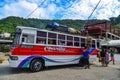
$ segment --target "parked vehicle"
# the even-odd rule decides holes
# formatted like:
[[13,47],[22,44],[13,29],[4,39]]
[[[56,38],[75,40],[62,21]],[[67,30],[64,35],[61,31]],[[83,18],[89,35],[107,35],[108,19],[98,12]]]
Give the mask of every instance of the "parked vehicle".
[[[19,26],[16,29],[15,38],[12,50],[11,49],[11,54],[9,58],[9,62],[11,67],[20,68],[30,68],[30,70],[35,71],[40,71],[45,66],[54,66],[59,65],[74,64],[78,64],[82,61],[80,61],[82,52],[81,53],[80,48],[86,45],[87,43],[87,37],[78,35],[75,35],[63,33],[52,31],[42,29],[38,29],[29,27],[25,27]],[[92,39],[92,41],[91,48],[95,48],[94,49],[92,53],[91,58],[92,59],[96,58],[97,52],[98,54],[97,49],[100,45],[99,41],[95,40],[97,39]]]

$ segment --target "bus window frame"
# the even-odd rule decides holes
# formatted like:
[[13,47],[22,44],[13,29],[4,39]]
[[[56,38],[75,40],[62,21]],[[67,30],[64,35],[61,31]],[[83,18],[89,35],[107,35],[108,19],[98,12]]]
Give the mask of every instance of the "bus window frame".
[[[72,35],[66,35],[67,39],[66,42],[68,47],[69,46],[74,46],[73,43],[74,41],[72,40],[74,40]],[[69,40],[71,36],[71,38],[73,39]],[[68,44],[69,42],[70,44],[71,45]]]
[[[57,33],[50,32],[46,33],[48,34],[47,41],[49,42],[46,42],[50,45],[57,45]],[[52,36],[55,35],[54,37]],[[50,33],[50,37],[49,35]]]
[[[86,46],[87,42],[86,38],[81,37],[81,43],[80,44],[81,44],[81,47],[83,47]],[[82,39],[85,39],[82,41]],[[84,41],[84,42],[83,42]]]
[[[58,45],[66,46],[66,35],[62,34],[58,34],[58,40]],[[65,38],[59,38],[61,36],[65,36],[63,37]],[[60,36],[59,36],[59,35],[60,35]]]
[[[34,44],[35,42],[35,35],[33,34],[22,33],[21,36],[21,41],[20,39],[21,44]],[[26,42],[22,42],[23,35],[27,35],[27,39],[26,37],[24,37],[26,40]],[[28,42],[28,40],[31,39],[32,40],[31,38],[33,37],[33,40],[32,42]],[[28,36],[33,36],[30,38],[28,39]]]
[[[46,43],[47,36],[47,32],[43,31],[37,31],[36,38],[36,44],[46,44],[47,42]],[[43,36],[40,35],[41,33],[42,35]],[[43,33],[44,33],[44,34],[43,35]]]
[[[75,36],[73,37],[74,41],[73,42],[74,45],[72,46],[79,47],[80,45],[80,38]],[[78,43],[78,46],[76,46],[75,43]],[[78,41],[76,40],[75,39],[76,38],[78,38]]]

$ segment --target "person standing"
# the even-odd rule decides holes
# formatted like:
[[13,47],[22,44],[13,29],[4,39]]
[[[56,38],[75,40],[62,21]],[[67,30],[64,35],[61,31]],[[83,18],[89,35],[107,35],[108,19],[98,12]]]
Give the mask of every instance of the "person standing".
[[93,53],[92,52],[92,50],[89,50],[88,47],[85,46],[84,48],[80,48],[80,49],[82,52],[82,56],[84,63],[84,68],[87,69],[87,68],[90,69],[89,54]]
[[102,66],[105,66],[105,61],[106,49],[104,48],[103,47],[101,53],[100,51],[101,62]]
[[105,60],[106,68],[108,66],[109,62],[109,52],[107,50],[105,56]]
[[99,62],[101,62],[100,51],[100,49],[98,49],[98,52],[97,57]]

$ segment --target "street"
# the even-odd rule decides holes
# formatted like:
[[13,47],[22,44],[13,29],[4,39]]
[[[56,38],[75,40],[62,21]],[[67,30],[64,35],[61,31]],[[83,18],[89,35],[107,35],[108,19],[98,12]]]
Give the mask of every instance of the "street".
[[120,55],[116,55],[117,57],[116,56],[117,62],[116,60],[116,65],[114,65],[111,63],[107,66],[109,67],[101,67],[101,64],[99,62],[95,62],[94,65],[91,65],[90,69],[84,69],[84,68],[77,65],[69,65],[59,66],[47,67],[43,70],[39,72],[32,72],[28,69],[21,69],[13,68],[9,67],[9,64],[6,57],[6,60],[1,64],[0,65],[0,80],[120,80],[120,63],[119,59]]
[[62,66],[52,67],[48,67],[43,70],[39,72],[32,72],[28,69],[18,69],[9,67],[9,65],[0,65],[0,80],[120,80],[120,68],[118,67],[102,67],[99,65],[93,65],[92,64],[91,69],[85,69],[76,65]]

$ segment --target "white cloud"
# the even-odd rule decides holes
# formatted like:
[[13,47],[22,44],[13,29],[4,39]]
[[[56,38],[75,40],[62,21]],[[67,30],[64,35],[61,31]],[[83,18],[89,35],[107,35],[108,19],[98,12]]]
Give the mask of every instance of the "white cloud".
[[29,12],[33,10],[33,9],[37,7],[37,5],[32,3],[28,3],[28,2],[21,0],[23,1],[20,1],[16,3],[9,4],[5,5],[2,9],[4,13],[3,14],[5,15],[0,17],[13,16],[17,16],[26,17],[28,13]]
[[38,17],[44,19],[54,19],[56,17],[54,15],[60,10],[58,9],[57,9],[56,5],[52,4],[50,4],[49,7],[45,8],[39,8],[29,17],[35,17],[35,15],[37,19]]
[[49,7],[44,8],[40,7],[39,8],[38,5],[35,3],[28,2],[24,0],[22,0],[20,1],[19,2],[6,5],[1,9],[4,13],[3,14],[5,15],[0,16],[0,18],[6,17],[9,16],[16,16],[25,17],[26,18],[29,14],[38,7],[36,11],[33,11],[35,12],[28,17],[34,18],[38,18],[41,17],[43,19],[53,19],[54,17],[54,16],[58,10],[55,4],[49,4]]
[[[97,2],[96,1],[92,1],[92,0],[90,1],[90,0],[82,0],[83,1],[75,2],[75,3],[73,3],[73,6],[68,9],[68,11],[65,13],[66,15],[63,16],[63,18],[69,18],[69,19],[87,19],[90,14],[92,12],[94,6],[95,7],[95,4],[97,4]],[[69,16],[67,16],[68,14]],[[98,0],[97,1],[98,1]],[[70,17],[69,16],[70,16]]]
[[[67,10],[69,11],[66,11],[64,17],[63,15],[63,20],[64,18],[75,19],[87,19],[88,17],[91,13],[98,2],[100,0],[84,0],[80,1],[76,3],[72,4],[74,5]],[[118,0],[101,0],[101,2],[95,11],[92,16],[96,17],[98,19],[109,19],[111,17],[115,17],[119,15],[120,15],[120,7],[119,8],[115,6],[120,6],[120,1],[119,3]]]
[[96,17],[99,19],[109,19],[111,17],[118,17],[116,16],[120,15],[120,7],[116,7],[119,6],[120,6],[120,2],[119,2],[116,0],[111,0],[107,1],[105,2],[104,0],[103,4],[104,2],[103,7],[103,8],[97,11],[99,14],[97,15],[96,13]]
[[[62,5],[61,0],[47,0],[46,1],[42,7],[40,6],[32,15],[28,16],[32,18],[51,19],[87,19],[88,17],[91,13],[98,2],[100,0],[77,0],[73,2],[74,1],[70,1],[70,2],[65,4],[64,6]],[[27,15],[31,13],[34,9],[38,7],[43,0],[19,0],[18,2],[14,2],[10,4],[6,4],[3,8],[1,6],[0,9],[0,18],[3,18],[9,16],[16,16],[25,17],[25,19]],[[109,19],[111,17],[118,17],[116,16],[120,15],[120,2],[117,0],[101,0],[101,2],[93,14],[91,18],[94,18],[92,17],[99,19]],[[61,5],[58,8],[57,4]],[[54,2],[56,1],[56,5]]]

